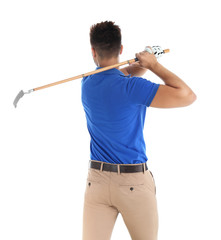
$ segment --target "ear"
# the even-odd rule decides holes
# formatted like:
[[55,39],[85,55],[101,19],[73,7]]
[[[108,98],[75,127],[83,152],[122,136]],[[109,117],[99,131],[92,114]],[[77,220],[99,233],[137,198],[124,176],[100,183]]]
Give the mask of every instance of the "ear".
[[93,58],[97,57],[96,56],[96,52],[94,48],[92,46],[91,49]]
[[123,45],[121,45],[120,54],[122,54],[123,49]]

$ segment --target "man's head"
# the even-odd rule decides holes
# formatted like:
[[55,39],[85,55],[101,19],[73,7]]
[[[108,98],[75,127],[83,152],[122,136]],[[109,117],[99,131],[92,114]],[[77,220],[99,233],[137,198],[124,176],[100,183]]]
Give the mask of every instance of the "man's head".
[[121,55],[123,47],[121,44],[121,32],[120,28],[111,21],[104,21],[106,22],[102,22],[92,25],[90,29],[90,42],[91,44],[93,57],[96,64],[100,61],[105,61],[109,59],[117,59],[120,53]]

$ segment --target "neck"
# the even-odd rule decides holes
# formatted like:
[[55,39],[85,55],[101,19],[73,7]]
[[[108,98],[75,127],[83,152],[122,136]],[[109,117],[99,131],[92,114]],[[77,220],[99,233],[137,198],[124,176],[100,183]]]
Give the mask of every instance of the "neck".
[[115,58],[103,59],[97,59],[97,66],[102,67],[104,67],[112,65],[119,63],[119,57]]

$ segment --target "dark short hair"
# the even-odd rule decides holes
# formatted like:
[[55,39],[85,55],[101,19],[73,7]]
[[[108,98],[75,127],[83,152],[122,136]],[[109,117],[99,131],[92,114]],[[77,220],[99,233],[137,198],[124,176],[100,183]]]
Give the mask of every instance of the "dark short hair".
[[118,25],[115,25],[114,22],[110,21],[104,21],[106,22],[102,22],[92,25],[90,29],[90,41],[91,45],[96,51],[101,58],[106,58],[117,57],[119,54],[121,46],[121,30]]

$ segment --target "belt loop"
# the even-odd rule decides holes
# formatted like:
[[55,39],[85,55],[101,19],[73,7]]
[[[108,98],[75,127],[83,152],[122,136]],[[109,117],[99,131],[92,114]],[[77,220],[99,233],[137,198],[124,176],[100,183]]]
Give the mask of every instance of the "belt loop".
[[143,172],[145,175],[145,163],[143,163]]
[[118,174],[120,174],[120,165],[118,164],[117,166],[118,170]]
[[89,160],[88,165],[88,169],[90,169],[90,166],[91,160]]
[[101,162],[100,172],[101,171],[103,170],[103,164],[105,163]]

